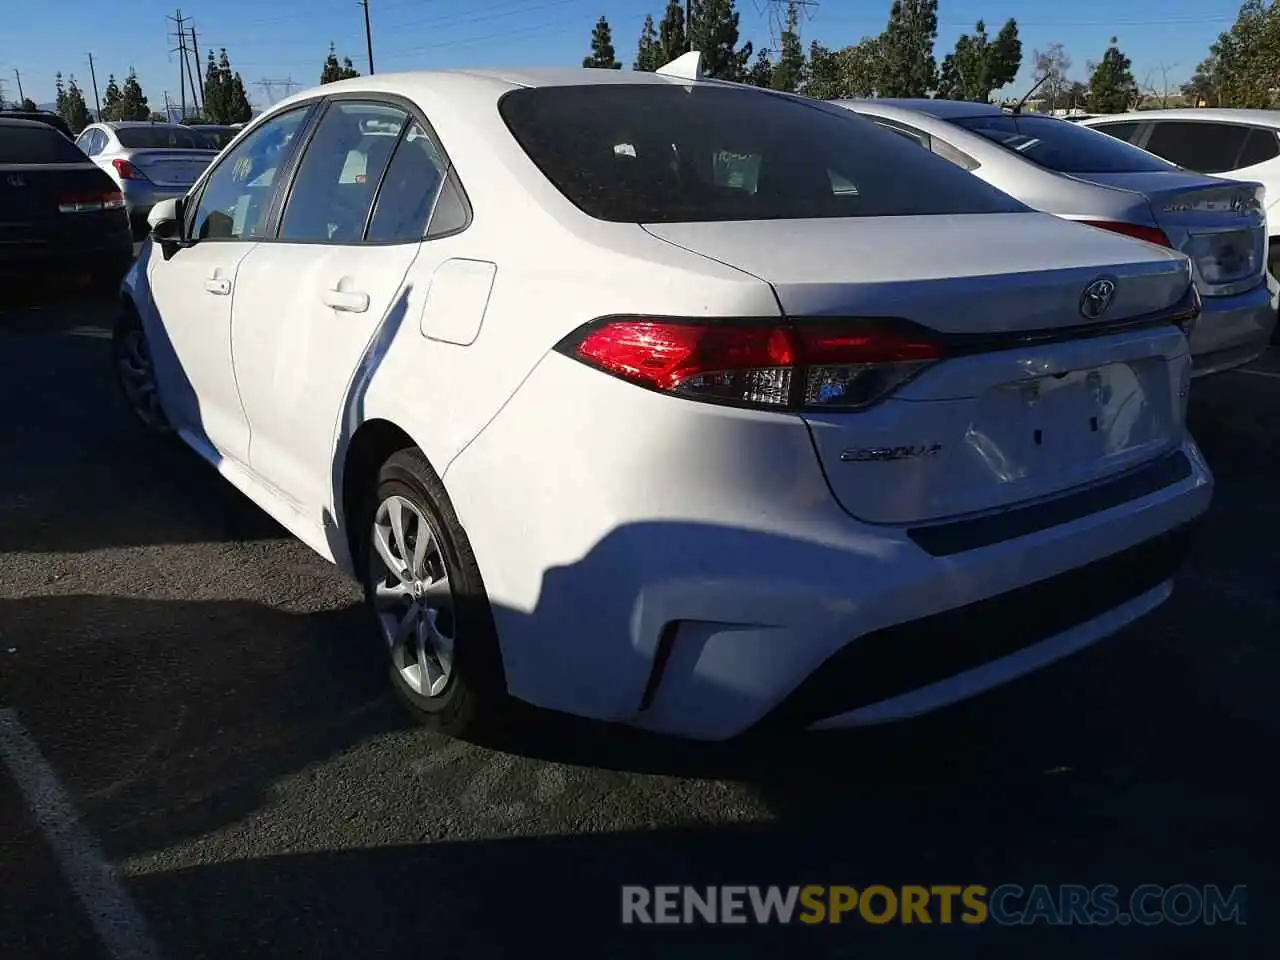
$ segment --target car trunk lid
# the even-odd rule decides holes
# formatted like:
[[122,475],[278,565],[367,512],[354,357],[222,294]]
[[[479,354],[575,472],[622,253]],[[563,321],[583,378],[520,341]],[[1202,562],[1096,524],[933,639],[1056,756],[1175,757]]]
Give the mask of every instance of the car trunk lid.
[[[783,311],[796,326],[839,318],[897,318],[935,331],[944,355],[879,404],[848,412],[809,406],[802,410],[831,489],[848,512],[870,522],[913,524],[998,509],[1108,478],[1164,453],[1182,440],[1187,361],[1184,334],[1172,324],[1153,319],[1191,309],[1190,273],[1185,258],[1166,249],[1039,214],[1000,214],[977,216],[647,225],[649,233],[752,274],[771,284]],[[1111,285],[1110,303],[1092,320],[1083,314],[1087,290],[1100,279]]]
[[116,204],[120,202],[118,189],[105,174],[90,162],[79,163],[0,164],[0,246],[43,245],[56,242],[70,231],[82,230],[87,223],[104,217],[112,223],[124,216],[119,208],[102,210],[103,199],[113,194]]
[[1096,174],[1076,174],[1077,179],[1144,195],[1149,205],[1152,217],[1173,248],[1187,254],[1193,262],[1197,283],[1204,296],[1228,296],[1251,289],[1263,280],[1266,263],[1267,241],[1264,188],[1260,183],[1231,181],[1180,170],[1153,172]]
[[128,161],[154,183],[161,186],[190,187],[218,155],[218,151],[204,150],[139,149],[128,153]]

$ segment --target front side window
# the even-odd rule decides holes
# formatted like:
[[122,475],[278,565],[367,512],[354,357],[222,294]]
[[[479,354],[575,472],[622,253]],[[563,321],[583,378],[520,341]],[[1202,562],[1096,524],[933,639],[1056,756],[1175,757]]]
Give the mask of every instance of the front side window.
[[949,122],[982,136],[1037,165],[1058,172],[1072,174],[1157,172],[1170,170],[1170,164],[1123,141],[1068,121],[1050,117],[1028,115],[993,114],[974,117],[953,118]]
[[272,118],[253,131],[236,148],[221,159],[208,178],[188,222],[187,235],[195,240],[222,239],[247,239],[262,236],[277,171],[287,162],[296,146],[296,136],[310,110],[310,105],[296,108]]
[[1238,169],[1249,167],[1271,160],[1280,155],[1280,143],[1274,130],[1260,127],[1252,129],[1236,162]]
[[403,110],[392,105],[354,101],[335,101],[329,105],[300,161],[280,226],[279,239],[300,242],[358,242],[362,239],[380,182],[409,115]]
[[612,84],[521,89],[504,95],[498,108],[512,135],[547,179],[570,201],[593,218],[618,222],[677,222],[1015,212],[1027,209],[1023,205],[896,133],[838,107],[777,96],[757,90],[704,85]]

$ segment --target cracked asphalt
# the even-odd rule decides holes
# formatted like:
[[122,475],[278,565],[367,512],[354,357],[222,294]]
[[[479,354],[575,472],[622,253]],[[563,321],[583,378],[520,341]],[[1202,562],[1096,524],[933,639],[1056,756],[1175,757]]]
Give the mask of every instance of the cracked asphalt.
[[[117,404],[108,366],[108,306],[67,299],[0,310],[0,709],[16,715],[64,787],[165,957],[509,956],[546,944],[562,954],[618,957],[775,956],[785,949],[813,957],[1035,957],[1262,956],[1275,950],[1277,878],[1272,760],[1280,726],[1280,356],[1194,386],[1191,424],[1220,482],[1209,521],[1168,605],[1124,634],[1022,682],[938,715],[884,729],[715,747],[677,743],[530,710],[497,748],[448,741],[411,726],[388,692],[380,653],[359,606],[359,591],[186,451],[145,437]],[[621,927],[620,884],[1001,884],[1248,884],[1249,925],[1082,928],[839,925],[825,928]],[[0,958],[108,956],[9,770],[0,765]]]

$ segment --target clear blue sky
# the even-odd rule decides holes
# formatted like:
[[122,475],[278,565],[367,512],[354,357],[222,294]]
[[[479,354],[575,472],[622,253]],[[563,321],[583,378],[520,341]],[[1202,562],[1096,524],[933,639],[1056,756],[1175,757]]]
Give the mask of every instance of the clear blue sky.
[[[646,11],[659,19],[666,0],[371,0],[376,71],[473,66],[577,65],[588,51],[591,28],[601,13],[609,18],[619,59],[629,68]],[[0,4],[0,79],[6,99],[17,98],[16,68],[27,96],[42,103],[54,100],[54,73],[74,74],[93,105],[87,54],[94,54],[100,90],[112,72],[120,79],[133,65],[154,108],[162,106],[165,90],[176,104],[179,95],[178,58],[170,54],[172,17],[180,0],[127,0],[121,4],[87,0],[3,0]],[[1133,61],[1135,77],[1162,85],[1162,65],[1171,85],[1187,78],[1211,42],[1235,20],[1236,0],[1082,0],[1069,4],[1040,0],[940,0],[937,54],[939,60],[980,16],[993,34],[1009,15],[1018,18],[1024,50],[1024,69],[1012,91],[1024,89],[1032,50],[1061,40],[1074,62],[1073,76],[1085,79],[1085,61],[1099,58],[1113,32]],[[256,106],[283,95],[283,85],[265,89],[258,81],[292,79],[302,87],[315,85],[330,40],[364,72],[366,65],[362,10],[354,0],[186,0],[181,9],[196,29],[201,48],[227,46],[233,67],[242,73]],[[891,0],[821,0],[802,23],[802,38],[838,47],[883,30]],[[737,0],[743,39],[769,45],[772,7],[764,0]]]

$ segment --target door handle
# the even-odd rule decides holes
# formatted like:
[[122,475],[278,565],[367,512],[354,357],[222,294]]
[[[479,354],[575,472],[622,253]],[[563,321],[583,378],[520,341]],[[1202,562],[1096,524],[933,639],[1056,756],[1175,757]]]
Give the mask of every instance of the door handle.
[[322,299],[325,304],[335,310],[344,312],[363,313],[369,308],[370,299],[368,294],[360,291],[348,291],[332,289],[326,289],[322,294]]
[[231,291],[231,283],[228,279],[220,278],[209,278],[204,281],[204,286],[207,292],[217,295],[229,295]]

